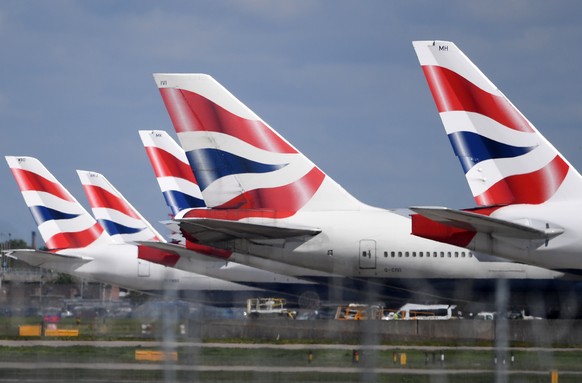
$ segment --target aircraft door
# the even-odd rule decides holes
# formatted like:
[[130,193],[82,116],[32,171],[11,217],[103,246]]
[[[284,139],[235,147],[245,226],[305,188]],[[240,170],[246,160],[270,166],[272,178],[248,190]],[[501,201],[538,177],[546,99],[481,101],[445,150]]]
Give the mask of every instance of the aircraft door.
[[150,262],[139,259],[138,260],[138,277],[149,277],[150,275]]
[[360,240],[359,259],[359,265],[360,269],[376,269],[376,240]]

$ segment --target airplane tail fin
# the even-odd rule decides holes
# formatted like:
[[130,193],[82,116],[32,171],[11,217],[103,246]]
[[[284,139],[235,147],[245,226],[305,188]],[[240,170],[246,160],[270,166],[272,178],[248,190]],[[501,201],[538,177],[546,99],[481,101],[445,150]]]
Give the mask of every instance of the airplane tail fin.
[[148,241],[153,241],[164,242],[163,238],[151,225],[124,197],[103,175],[95,172],[76,170],[80,179],[94,214],[98,221],[111,237],[115,241],[121,243],[125,242]]
[[164,196],[166,203],[171,209],[174,216],[183,210],[191,208],[201,208],[206,206],[196,179],[191,169],[184,151],[165,131],[154,130],[152,131],[139,131],[140,137],[145,148],[155,173],[160,188]]
[[463,53],[454,43],[445,41],[415,41],[413,45],[421,65],[442,121],[456,156],[460,161],[474,198],[479,206],[515,204],[540,204],[550,200],[565,200],[579,197],[582,190],[582,180],[579,174],[552,145],[539,132],[506,97]]
[[72,248],[82,248],[104,242],[109,242],[110,238],[96,221],[45,167],[37,158],[27,157],[5,156],[7,161],[25,200],[37,224],[41,235],[48,249],[53,250]]
[[201,74],[154,74],[155,80],[181,143],[200,186],[206,205],[211,208],[261,210],[263,215],[271,210],[273,217],[283,218],[294,215],[298,210],[329,210],[336,209],[351,210],[361,208],[361,203],[343,189],[239,100],[209,75]]

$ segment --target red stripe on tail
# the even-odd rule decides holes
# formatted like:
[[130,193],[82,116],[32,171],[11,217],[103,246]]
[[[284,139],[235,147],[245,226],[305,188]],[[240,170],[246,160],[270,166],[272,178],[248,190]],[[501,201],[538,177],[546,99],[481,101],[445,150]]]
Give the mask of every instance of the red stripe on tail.
[[88,246],[100,237],[104,229],[99,224],[95,223],[93,226],[85,230],[78,232],[65,232],[59,233],[50,238],[46,243],[47,248],[52,249],[83,248]]
[[156,147],[147,146],[146,149],[147,154],[153,166],[156,177],[175,177],[187,180],[197,184],[193,174],[192,170],[188,164],[184,163],[171,154],[164,150]]
[[185,90],[170,88],[161,88],[160,92],[177,133],[183,132],[206,131],[217,132],[232,136],[258,148],[277,153],[296,153],[296,150],[261,121],[245,119],[234,114],[202,96]]
[[128,216],[132,217],[136,219],[141,219],[126,203],[115,195],[104,189],[100,187],[92,185],[83,185],[91,206],[94,208],[107,208],[116,210],[121,212]]
[[568,165],[558,154],[552,161],[542,168],[532,173],[522,174],[507,177],[499,181],[482,194],[475,197],[477,204],[482,206],[493,205],[522,204],[540,204],[550,199],[559,188],[567,175],[569,169]]
[[41,176],[36,173],[17,168],[10,168],[21,191],[31,191],[46,192],[67,201],[73,201],[69,195],[62,186]]
[[294,215],[300,209],[310,200],[320,187],[325,178],[325,174],[315,166],[312,170],[300,179],[291,184],[273,188],[265,188],[252,190],[244,193],[223,204],[212,209],[195,209],[185,214],[185,218],[207,218],[231,220],[238,220],[249,217],[284,218]]
[[446,68],[438,66],[424,66],[422,67],[432,94],[437,106],[439,113],[450,111],[462,111],[478,113],[488,117],[511,129],[524,132],[533,132],[532,128],[522,115],[514,108],[508,100],[503,97],[494,95],[485,91],[458,74]]

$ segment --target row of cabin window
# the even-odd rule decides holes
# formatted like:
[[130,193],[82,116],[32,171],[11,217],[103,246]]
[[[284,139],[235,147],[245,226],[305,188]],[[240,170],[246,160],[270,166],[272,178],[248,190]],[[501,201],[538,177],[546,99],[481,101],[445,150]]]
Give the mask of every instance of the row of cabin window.
[[[410,257],[410,254],[412,254],[412,257],[417,257],[417,252],[397,252],[393,251],[389,253],[391,258],[400,257]],[[465,252],[446,252],[446,256],[449,258],[453,257],[458,258],[460,257],[464,259],[467,255]],[[426,255],[427,259],[431,257],[431,252],[418,252],[418,257],[423,257]],[[445,252],[432,252],[432,257],[435,258],[440,254],[440,257],[443,258],[445,257]],[[387,258],[388,256],[388,251],[384,251],[384,257]],[[471,252],[468,252],[468,255],[469,258],[473,256]]]

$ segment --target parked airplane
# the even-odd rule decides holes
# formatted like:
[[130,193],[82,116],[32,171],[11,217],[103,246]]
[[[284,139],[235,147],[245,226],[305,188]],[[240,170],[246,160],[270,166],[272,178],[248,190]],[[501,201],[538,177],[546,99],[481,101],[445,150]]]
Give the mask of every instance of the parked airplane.
[[574,288],[570,282],[556,281],[562,274],[535,267],[505,262],[479,262],[472,253],[455,246],[445,245],[412,236],[410,218],[391,211],[372,207],[357,200],[316,166],[210,76],[202,74],[154,74],[155,80],[208,207],[183,210],[174,217],[189,240],[230,251],[234,254],[245,254],[354,278],[381,291],[397,286],[407,291],[430,292],[448,296],[458,293],[478,293],[480,298],[494,291],[495,278],[510,278],[514,292],[532,291],[533,285],[538,285],[537,293]]
[[[150,248],[159,250],[150,252],[142,251],[137,254],[140,259],[186,271],[261,289],[263,295],[276,293],[278,297],[283,297],[294,303],[309,305],[314,297],[327,298],[327,286],[323,286],[304,280],[224,260],[224,251],[189,243],[184,244],[168,243],[151,225],[101,173],[77,170],[80,179],[96,218],[111,237],[126,243],[138,242],[142,248]],[[193,201],[188,193],[183,193],[179,190],[168,190],[164,194],[169,201],[181,203],[186,200]],[[157,169],[164,165],[161,152],[155,152],[152,157],[159,160]],[[179,194],[181,198],[173,198]],[[214,255],[210,257],[202,253]],[[187,170],[192,174],[189,166]]]
[[139,259],[138,254],[158,252],[162,251],[141,246],[114,241],[95,220],[41,163],[37,158],[7,156],[6,159],[47,247],[46,251],[41,250],[21,249],[11,250],[8,254],[29,264],[73,275],[81,278],[115,285],[129,289],[162,294],[166,290],[181,290],[190,298],[215,304],[231,303],[233,294],[239,293],[244,297],[257,294],[260,290],[238,284],[165,267]]
[[582,178],[576,169],[539,132],[506,97],[463,53],[454,43],[445,41],[418,41],[413,44],[455,154],[459,159],[478,208],[457,210],[440,207],[417,207],[412,209],[423,216],[413,216],[413,233],[419,236],[457,245],[467,248],[561,271],[580,274],[582,270],[582,213]]

